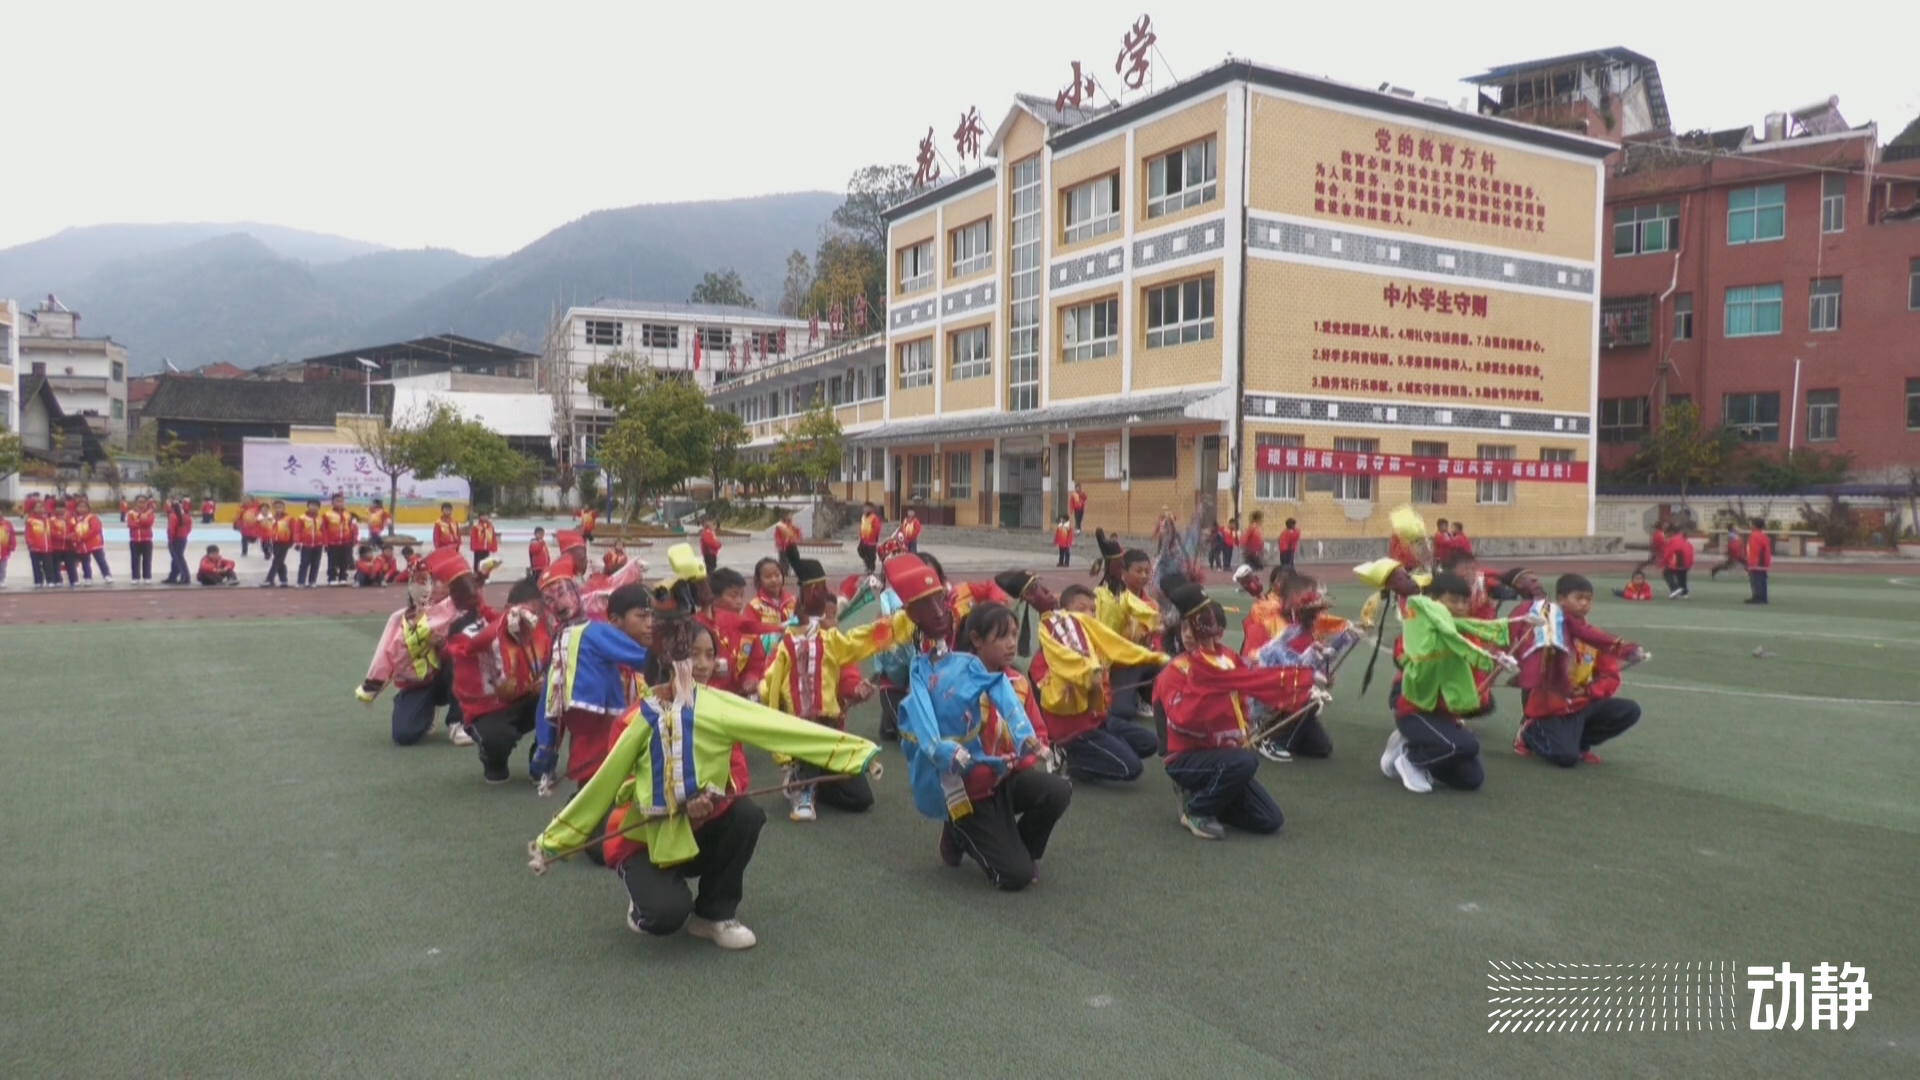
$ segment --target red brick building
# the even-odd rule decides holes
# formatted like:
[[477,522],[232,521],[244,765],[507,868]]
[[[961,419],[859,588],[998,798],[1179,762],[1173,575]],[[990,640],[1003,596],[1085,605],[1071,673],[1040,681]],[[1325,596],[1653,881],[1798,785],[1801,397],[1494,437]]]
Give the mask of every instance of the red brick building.
[[1767,118],[1765,128],[1673,134],[1654,62],[1624,50],[1606,50],[1488,72],[1481,109],[1623,141],[1610,163],[1604,217],[1611,239],[1603,259],[1597,430],[1602,468],[1623,465],[1668,401],[1693,400],[1707,424],[1733,426],[1758,451],[1818,450],[1851,454],[1856,477],[1905,479],[1907,466],[1920,467],[1920,146],[1881,146],[1875,124],[1851,128],[1840,116],[1837,98]]

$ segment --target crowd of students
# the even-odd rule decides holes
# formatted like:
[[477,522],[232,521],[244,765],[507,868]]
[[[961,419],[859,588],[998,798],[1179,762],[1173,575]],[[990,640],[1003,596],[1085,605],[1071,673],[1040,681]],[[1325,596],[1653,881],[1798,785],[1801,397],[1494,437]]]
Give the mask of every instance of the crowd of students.
[[[442,707],[449,739],[476,748],[485,782],[507,783],[516,746],[531,737],[525,771],[542,796],[570,781],[573,796],[527,849],[536,873],[574,855],[617,870],[629,928],[655,937],[684,929],[726,948],[749,948],[757,938],[738,918],[745,873],[768,819],[755,797],[780,796],[794,824],[871,811],[881,743],[898,742],[915,810],[939,825],[934,854],[949,868],[973,861],[995,889],[1018,892],[1036,882],[1055,827],[1073,804],[1073,783],[1138,784],[1156,756],[1178,798],[1178,823],[1200,840],[1280,831],[1284,814],[1258,778],[1261,763],[1328,757],[1333,741],[1322,718],[1338,670],[1378,626],[1362,689],[1370,682],[1393,607],[1399,616],[1383,773],[1413,792],[1482,787],[1479,744],[1466,721],[1492,713],[1498,672],[1519,686],[1522,720],[1514,751],[1567,767],[1599,761],[1593,749],[1632,727],[1640,708],[1617,694],[1620,670],[1645,652],[1588,624],[1592,583],[1564,575],[1550,594],[1527,569],[1482,570],[1469,548],[1408,527],[1398,511],[1391,557],[1356,569],[1376,595],[1356,625],[1336,616],[1319,582],[1283,565],[1264,575],[1245,565],[1235,579],[1254,598],[1240,649],[1226,647],[1227,611],[1179,566],[1155,579],[1156,559],[1097,530],[1090,582],[1054,594],[1030,571],[1014,568],[978,581],[951,580],[933,554],[908,552],[902,529],[884,537],[870,506],[859,532],[867,571],[833,584],[786,521],[775,532],[776,553],[744,573],[720,564],[717,535],[668,549],[666,574],[648,586],[640,562],[594,563],[581,530],[560,532],[557,556],[511,588],[504,608],[489,607],[480,588],[495,567],[442,547],[407,572],[408,604],[391,616],[357,695],[364,703],[394,689],[392,740],[405,746],[425,739]],[[781,770],[778,785],[753,791],[742,747],[766,750]],[[847,731],[849,709],[876,698],[881,710],[874,740]],[[850,617],[871,606],[874,618],[852,627]]]

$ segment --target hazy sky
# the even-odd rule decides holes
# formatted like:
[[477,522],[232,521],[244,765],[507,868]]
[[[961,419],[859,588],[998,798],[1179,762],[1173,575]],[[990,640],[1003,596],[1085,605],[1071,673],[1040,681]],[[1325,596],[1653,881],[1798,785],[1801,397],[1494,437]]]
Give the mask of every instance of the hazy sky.
[[[121,221],[258,220],[405,247],[438,246],[502,255],[595,208],[812,189],[840,190],[858,165],[909,160],[929,124],[951,160],[950,132],[970,105],[997,124],[1015,91],[1057,92],[1075,58],[1117,92],[1113,66],[1122,36],[1148,2],[977,0],[968,4],[545,2],[515,4],[340,0],[305,4],[65,0],[10,10],[0,82],[14,144],[0,149],[0,248],[73,226]],[[1226,4],[1149,7],[1172,75],[1191,76],[1231,55],[1370,87],[1387,81],[1456,102],[1466,91],[1456,80],[1492,65],[1607,46],[1634,48],[1658,61],[1678,129],[1730,127],[1837,93],[1849,122],[1879,121],[1884,142],[1920,110],[1920,67],[1912,63],[1911,19],[1881,12],[1886,33],[1844,18],[1825,29],[1764,5],[1741,16],[1707,3],[1617,3],[1594,8],[1376,0],[1363,4]]]

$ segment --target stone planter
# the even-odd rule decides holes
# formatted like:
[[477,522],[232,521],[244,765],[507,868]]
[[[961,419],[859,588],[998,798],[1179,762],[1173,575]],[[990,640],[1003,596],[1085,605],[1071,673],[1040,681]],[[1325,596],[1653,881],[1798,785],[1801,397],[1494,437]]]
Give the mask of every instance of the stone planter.
[[1822,553],[1824,546],[1822,541],[1815,539],[1808,539],[1805,543],[1805,547],[1806,555],[1810,557],[1817,557]]
[[1920,542],[1911,542],[1903,541],[1898,543],[1897,548],[1899,555],[1903,558],[1920,559]]

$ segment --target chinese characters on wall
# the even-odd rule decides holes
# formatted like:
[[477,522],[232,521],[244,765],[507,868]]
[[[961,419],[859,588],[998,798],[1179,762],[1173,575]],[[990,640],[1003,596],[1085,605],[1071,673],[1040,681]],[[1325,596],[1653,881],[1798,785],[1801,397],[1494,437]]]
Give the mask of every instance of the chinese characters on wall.
[[[1403,378],[1314,374],[1310,380],[1313,390],[1388,394],[1403,397],[1437,400],[1533,404],[1544,403],[1542,365],[1509,360],[1476,359],[1444,355],[1430,348],[1545,354],[1546,348],[1538,341],[1458,330],[1441,330],[1337,320],[1312,320],[1313,331],[1322,337],[1364,338],[1380,347],[1313,346],[1308,357],[1317,364],[1403,369]],[[1414,306],[1461,315],[1487,317],[1488,297],[1388,284],[1382,297],[1392,307]],[[1483,377],[1471,384],[1446,378],[1467,375]],[[1389,345],[1424,347],[1405,351],[1392,350]],[[1521,381],[1522,385],[1503,384],[1489,379]],[[1444,309],[1435,297],[1447,297]]]
[[1548,208],[1532,187],[1496,176],[1498,160],[1494,153],[1442,137],[1393,131],[1383,126],[1375,131],[1373,147],[1339,150],[1338,160],[1315,163],[1313,211],[1324,216],[1410,227],[1426,226],[1437,220],[1483,225],[1507,234],[1545,234],[1548,223]]
[[1342,475],[1366,475],[1431,479],[1461,478],[1494,481],[1533,481],[1574,483],[1587,483],[1589,466],[1587,462],[1526,461],[1509,459],[1490,460],[1379,454],[1273,446],[1261,446],[1255,464],[1260,472],[1309,472]]

